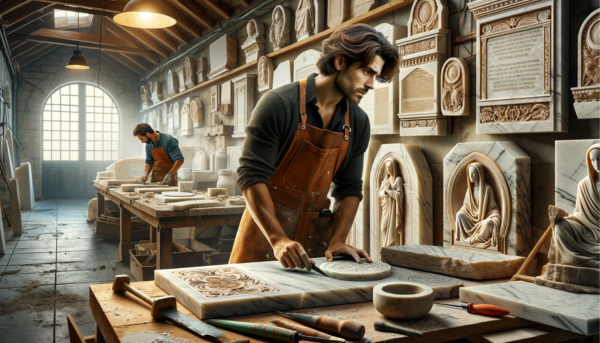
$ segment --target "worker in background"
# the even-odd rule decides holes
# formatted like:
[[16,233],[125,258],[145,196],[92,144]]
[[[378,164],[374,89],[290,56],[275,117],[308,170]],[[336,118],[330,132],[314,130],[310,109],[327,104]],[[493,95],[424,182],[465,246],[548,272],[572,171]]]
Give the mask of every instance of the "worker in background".
[[180,150],[177,139],[168,134],[153,130],[151,126],[145,123],[140,123],[134,128],[133,133],[141,142],[146,144],[146,160],[145,173],[142,179],[145,183],[152,171],[152,181],[165,185],[173,186],[177,186],[177,172],[184,162],[184,158]]
[[[364,154],[369,144],[370,130],[368,115],[357,106],[367,92],[375,87],[375,81],[391,82],[399,67],[399,55],[396,48],[383,35],[367,25],[360,24],[341,27],[324,42],[322,55],[316,63],[320,73],[265,93],[254,109],[248,126],[238,169],[238,184],[246,199],[247,207],[242,217],[229,263],[242,263],[277,259],[286,268],[311,268],[311,257],[325,256],[329,262],[337,255],[344,254],[352,256],[359,264],[362,257],[371,262],[366,252],[346,244],[362,195],[362,178]],[[328,194],[333,182],[331,197],[336,199],[331,212]]]

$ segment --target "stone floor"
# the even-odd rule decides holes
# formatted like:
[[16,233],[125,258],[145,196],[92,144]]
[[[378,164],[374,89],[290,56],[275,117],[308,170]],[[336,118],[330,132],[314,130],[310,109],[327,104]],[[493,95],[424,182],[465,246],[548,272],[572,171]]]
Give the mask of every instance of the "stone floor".
[[7,254],[0,256],[0,342],[12,343],[29,342],[69,342],[66,315],[71,313],[84,335],[94,334],[94,322],[88,305],[89,285],[112,282],[116,274],[130,274],[128,262],[123,263],[118,260],[118,242],[95,237],[95,225],[86,223],[87,213],[87,200],[53,200],[37,202],[34,211],[23,211],[23,235],[7,238]]

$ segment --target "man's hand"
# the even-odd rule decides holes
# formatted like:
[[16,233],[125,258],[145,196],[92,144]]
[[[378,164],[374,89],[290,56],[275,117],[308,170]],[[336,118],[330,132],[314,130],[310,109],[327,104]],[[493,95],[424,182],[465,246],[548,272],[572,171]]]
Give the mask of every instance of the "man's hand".
[[141,177],[141,181],[144,183],[146,183],[148,179],[148,176],[146,175],[142,176]]
[[343,254],[351,255],[355,259],[357,263],[362,263],[361,256],[365,257],[370,264],[372,260],[366,251],[361,249],[357,249],[349,245],[342,242],[336,241],[331,241],[328,248],[325,254],[325,258],[326,256],[328,262],[333,262],[333,256],[337,256]]
[[170,174],[166,174],[162,182],[161,181],[161,185],[169,184],[170,183],[172,179],[172,175]]
[[311,262],[313,262],[308,256],[301,244],[288,238],[286,238],[277,242],[272,246],[274,251],[275,256],[280,262],[284,268],[288,268],[292,269],[297,268],[304,268],[309,271],[310,271],[312,267]]

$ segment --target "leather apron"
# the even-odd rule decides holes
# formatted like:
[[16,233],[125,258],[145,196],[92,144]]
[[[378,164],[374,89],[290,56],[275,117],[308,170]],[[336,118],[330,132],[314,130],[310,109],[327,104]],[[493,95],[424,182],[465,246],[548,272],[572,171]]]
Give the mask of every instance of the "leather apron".
[[[295,137],[286,155],[269,180],[268,190],[275,207],[276,216],[284,231],[289,238],[300,243],[310,257],[323,257],[333,234],[332,217],[319,217],[320,211],[330,207],[328,194],[333,177],[345,158],[348,147],[350,130],[349,121],[349,105],[345,115],[344,133],[339,133],[307,125],[306,104],[306,93],[307,79],[300,81],[299,105],[301,121],[298,126]],[[252,217],[247,208],[241,220],[232,251],[229,263],[240,263],[276,260],[272,247]]]
[[[163,147],[159,147],[151,149],[151,153],[154,160],[153,168],[152,173],[152,182],[162,182],[167,174],[172,168],[174,164],[168,155]],[[170,186],[177,186],[177,177],[176,172],[172,177],[171,181],[167,184]]]

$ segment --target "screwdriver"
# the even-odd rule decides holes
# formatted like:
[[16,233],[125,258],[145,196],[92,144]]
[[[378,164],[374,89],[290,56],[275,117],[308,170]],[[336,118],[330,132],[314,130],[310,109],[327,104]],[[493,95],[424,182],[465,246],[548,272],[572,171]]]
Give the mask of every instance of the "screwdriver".
[[456,307],[460,308],[465,309],[470,313],[475,313],[487,316],[502,316],[510,314],[509,310],[494,305],[486,304],[481,304],[475,305],[472,303],[467,304],[469,305],[463,304],[455,304],[435,303],[436,305],[452,307]]

